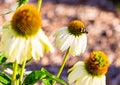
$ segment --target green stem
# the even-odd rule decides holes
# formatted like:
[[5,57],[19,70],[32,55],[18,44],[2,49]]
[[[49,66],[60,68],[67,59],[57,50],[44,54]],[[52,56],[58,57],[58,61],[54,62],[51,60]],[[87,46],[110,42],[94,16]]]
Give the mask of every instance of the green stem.
[[20,79],[16,80],[16,85],[21,85],[19,84],[19,80]]
[[20,85],[22,85],[23,78],[25,65],[26,65],[26,61],[27,60],[23,61],[22,65],[22,69],[20,75]]
[[5,67],[5,62],[2,66],[2,68],[1,72],[4,73],[4,70],[6,66]]
[[[59,71],[57,75],[57,78],[59,78],[62,72],[66,62],[68,58],[69,51],[70,47],[67,49],[66,55],[65,53],[64,59],[61,66]],[[53,84],[54,85],[56,84],[56,80]]]
[[11,85],[15,85],[16,77],[18,64],[15,60],[13,68],[12,81]]
[[[19,1],[21,0],[18,1],[18,5],[16,9],[17,10],[21,5],[25,4],[24,5],[28,3],[30,1],[28,0],[21,1],[23,0]],[[21,2],[22,2],[22,3],[21,4]]]
[[41,7],[42,1],[43,0],[38,0],[37,9],[38,13],[39,12]]

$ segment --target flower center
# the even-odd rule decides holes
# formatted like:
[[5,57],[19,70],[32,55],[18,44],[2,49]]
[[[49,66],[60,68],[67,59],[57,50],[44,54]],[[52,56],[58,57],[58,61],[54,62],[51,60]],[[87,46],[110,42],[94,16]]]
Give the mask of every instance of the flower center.
[[70,22],[68,26],[68,29],[70,33],[76,36],[78,36],[82,34],[83,33],[87,33],[86,29],[84,25],[81,21],[77,20],[73,20],[75,21]]
[[106,74],[107,70],[108,70],[109,62],[107,57],[103,52],[99,51],[97,52],[93,52],[91,53],[89,58],[85,61],[85,69],[87,70],[88,74],[92,75],[93,76],[100,76]]
[[36,34],[39,30],[40,29],[42,24],[40,14],[39,13],[34,6],[29,4],[30,5],[25,5],[21,7],[17,10],[13,16],[11,21],[12,29],[18,34],[24,36],[32,36]]

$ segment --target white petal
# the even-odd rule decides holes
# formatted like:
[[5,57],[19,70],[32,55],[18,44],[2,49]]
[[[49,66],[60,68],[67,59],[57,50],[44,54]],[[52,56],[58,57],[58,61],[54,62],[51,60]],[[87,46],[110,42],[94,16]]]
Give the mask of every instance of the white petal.
[[32,56],[35,60],[38,59],[39,59],[40,55],[42,58],[44,51],[44,49],[40,42],[36,39],[35,38],[31,40],[32,48]]
[[78,39],[75,38],[73,42],[70,47],[69,53],[74,56],[76,55],[76,51],[78,43]]
[[[26,54],[24,50],[28,48],[24,48],[26,44],[25,45],[26,40],[24,39],[20,39],[19,50],[18,54],[19,54],[18,58],[18,62],[19,60],[21,64],[25,59],[26,61],[28,56],[24,56],[22,55]],[[27,51],[27,53],[28,53],[28,52]]]
[[32,48],[31,46],[30,39],[26,39],[28,40],[25,40],[24,50],[23,51],[23,55],[21,55],[27,57],[27,59],[30,59],[32,56],[31,57],[32,53],[31,47]]
[[33,44],[34,44],[32,39],[31,41],[32,51],[32,55],[33,59],[37,60],[36,59],[36,57],[35,48]]
[[9,46],[10,49],[9,54],[10,55],[14,52],[15,48],[16,47],[18,43],[18,39],[14,38],[13,41],[11,38],[12,42],[11,40],[11,47],[9,44],[10,48]]
[[60,49],[64,42],[65,42],[66,38],[65,36],[69,36],[66,34],[61,34],[61,35],[56,37],[55,44],[55,46],[59,48]]
[[94,77],[93,80],[93,85],[106,85],[105,81],[106,83],[106,79],[105,76],[100,76],[102,77]]
[[69,32],[68,34],[65,30],[64,32],[60,32],[62,33],[57,36],[56,37],[55,43],[56,47],[57,47],[61,50],[63,51],[67,49],[69,48],[67,48],[63,50],[61,48],[63,44],[66,40],[69,35]]
[[105,74],[102,78],[101,76],[101,82],[100,80],[101,84],[102,85],[106,85],[106,79]]
[[12,75],[13,74],[13,70],[9,69],[11,68],[6,68],[4,71],[8,74]]
[[69,30],[66,30],[69,28],[65,27],[61,27],[63,28],[59,28],[55,33],[54,36],[58,36],[62,34],[60,33],[65,33]]
[[[19,39],[18,38],[16,39],[14,38],[13,40],[15,41],[12,41],[12,38],[10,42],[8,43],[5,44],[7,44],[5,48],[7,59],[8,57],[8,62],[13,61],[14,62],[15,61],[18,54],[15,52],[19,50],[18,49],[14,49],[18,46]],[[9,44],[10,43],[11,43],[11,45]],[[12,47],[12,51],[11,49]],[[17,54],[17,55],[16,56],[16,54]],[[15,40],[14,40],[14,39],[15,39]]]
[[85,51],[87,44],[87,39],[86,35],[82,35],[78,37],[75,37],[75,38],[70,48],[70,54],[74,56],[79,55]]
[[86,34],[83,34],[82,37],[82,52],[83,54],[87,46],[87,38]]
[[39,35],[40,40],[46,45],[46,49],[47,51],[51,50],[49,51],[54,52],[54,49],[52,45],[49,41],[47,37],[43,31],[42,30],[41,28]]
[[81,54],[83,49],[83,46],[82,41],[83,43],[82,38],[77,37],[76,39],[78,42],[77,43],[76,50],[75,51],[76,55],[80,55]]
[[66,27],[62,27],[64,28],[60,28],[59,31],[58,29],[55,35],[56,39],[55,42],[56,48],[57,46],[60,50],[64,51],[67,50],[70,45],[71,45],[74,38],[73,37],[68,31],[68,28]]
[[[8,62],[14,62],[15,60],[17,60],[17,62],[20,62],[20,54],[21,54],[21,50],[22,50],[22,45],[20,45],[20,43],[23,44],[21,43],[19,38],[15,39],[15,42],[14,43],[12,43],[12,45],[7,45],[10,48],[8,50],[7,49],[5,50],[8,57],[8,58],[7,60]],[[12,50],[11,53],[9,53],[10,52],[11,46],[12,46]],[[12,40],[11,42],[13,42]],[[13,46],[14,45],[14,46]],[[19,45],[20,45],[20,46]],[[20,47],[21,46],[21,47]]]
[[93,78],[93,80],[92,84],[95,85],[101,85],[100,79],[98,78]]
[[[77,80],[76,81],[75,85],[93,85],[92,82],[92,77],[89,76],[89,75],[85,75],[81,77]],[[98,85],[97,83],[96,85]]]
[[86,75],[86,71],[84,69],[84,63],[83,62],[79,62],[75,64],[69,71],[71,71],[69,75],[68,74],[68,79],[69,83],[72,83],[79,78],[85,75]]
[[22,63],[21,59],[20,55],[21,56],[24,45],[24,40],[22,39],[18,39],[18,42],[15,49],[14,50],[13,54],[10,56],[14,55],[12,56],[16,57],[16,59],[18,63]]
[[63,51],[67,50],[73,42],[74,39],[72,35],[68,35],[63,37],[65,40],[62,45],[60,49]]

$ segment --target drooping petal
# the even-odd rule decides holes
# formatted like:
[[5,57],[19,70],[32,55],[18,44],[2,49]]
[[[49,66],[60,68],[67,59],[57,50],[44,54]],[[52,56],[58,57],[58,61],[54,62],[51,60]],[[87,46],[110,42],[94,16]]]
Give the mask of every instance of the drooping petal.
[[65,33],[65,34],[68,33],[68,29],[67,31],[68,27],[63,27],[59,29],[55,32],[54,36],[58,36]]
[[80,55],[82,53],[83,47],[83,42],[82,38],[78,37],[76,39],[78,44],[76,46],[76,53],[75,51],[76,55]]
[[[75,85],[93,85],[92,82],[92,77],[89,76],[89,75],[85,75],[81,77],[76,81]],[[97,84],[96,83],[96,85],[97,85]]]
[[42,29],[40,29],[38,36],[41,41],[45,44],[45,48],[48,53],[49,49],[51,52],[54,52],[54,50],[53,46],[52,46],[44,32],[43,33]]
[[86,73],[84,70],[84,63],[83,62],[79,62],[77,63],[69,70],[70,74],[69,73],[68,79],[69,83],[72,83],[79,78],[85,75]]
[[82,34],[82,40],[81,38],[82,42],[82,52],[83,54],[87,46],[87,38],[86,34]]
[[[54,35],[55,37],[55,46],[59,48],[61,51],[64,51],[68,49],[68,47],[70,47],[69,54],[75,56],[79,55],[85,51],[87,44],[87,38],[85,33],[79,34],[81,35],[76,35],[73,33],[71,33],[69,27],[63,27],[59,29],[58,29]],[[74,23],[73,28],[74,28],[74,25],[77,25],[76,28],[77,26],[79,27],[81,24],[79,26],[77,24]],[[71,26],[71,30],[74,31],[74,29],[73,30]]]
[[69,84],[73,84],[72,83],[75,85],[106,85],[106,79],[105,75],[99,76],[94,76],[88,73],[85,67],[85,63],[81,61],[79,62],[77,62],[72,68],[67,71],[70,72],[68,76],[68,80]]
[[100,80],[101,84],[102,85],[106,85],[106,79],[105,75],[103,75]]
[[63,45],[64,41],[65,42],[69,35],[67,32],[68,31],[63,31],[65,32],[61,32],[61,34],[57,36],[56,37],[55,43],[56,47],[57,47],[61,50],[63,51],[69,48],[63,49],[61,49]]
[[29,58],[27,59],[31,59],[32,55],[31,57],[32,53],[32,49],[30,39],[26,39],[25,42],[25,46],[23,51],[25,53],[21,55],[23,56],[21,57],[25,56]]
[[[17,52],[16,56],[17,54],[16,59],[16,60],[18,63],[22,63],[22,58],[24,57],[21,57],[23,49],[24,49],[24,45],[25,41],[24,39],[19,39],[18,45],[15,50],[16,50],[16,54]],[[25,61],[27,59],[25,55],[24,58]]]
[[[31,59],[31,55],[34,59],[38,59],[43,56],[44,52],[48,52],[49,51],[54,52],[54,48],[53,47],[50,43],[47,37],[43,31],[42,32],[41,25],[41,17],[34,6],[28,4],[21,7],[17,10],[16,10],[14,15],[9,23],[4,25],[3,29],[0,30],[0,31],[2,35],[0,43],[0,53],[5,55],[7,57],[7,61],[9,62],[13,62],[17,61],[18,64],[21,64],[24,60],[28,60]],[[31,12],[33,12],[32,14],[36,16],[31,16]],[[24,11],[24,15],[23,13]],[[19,22],[16,22],[17,21]]]
[[43,47],[41,43],[39,43],[37,39],[33,39],[31,40],[32,48],[32,57],[36,60],[40,58],[38,57],[42,57],[44,52],[44,51]]
[[76,56],[76,52],[78,43],[78,39],[77,41],[76,37],[70,47],[69,54],[75,56]]
[[92,84],[94,85],[98,84],[96,85],[101,85],[100,78],[93,77],[93,79]]

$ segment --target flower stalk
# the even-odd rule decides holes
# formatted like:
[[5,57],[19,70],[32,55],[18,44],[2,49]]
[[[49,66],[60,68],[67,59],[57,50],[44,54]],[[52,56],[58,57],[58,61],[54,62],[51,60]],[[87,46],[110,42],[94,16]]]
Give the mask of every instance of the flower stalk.
[[[13,67],[13,72],[11,85],[15,85],[16,79],[17,69],[18,65],[17,61],[15,61]],[[16,83],[16,85],[17,85],[17,84]]]
[[39,12],[41,7],[42,1],[43,0],[38,0],[37,9],[38,13]]
[[27,60],[23,61],[22,66],[22,68],[20,76],[20,85],[22,85],[23,78],[25,66],[26,65],[26,61]]
[[[61,66],[59,71],[57,75],[57,78],[59,78],[62,72],[65,65],[68,58],[69,51],[70,47],[69,47],[66,52],[65,57],[64,55],[64,59]],[[55,85],[57,83],[55,82],[52,84]]]
[[5,67],[6,67],[5,64],[5,62],[2,66],[1,72],[4,73]]

